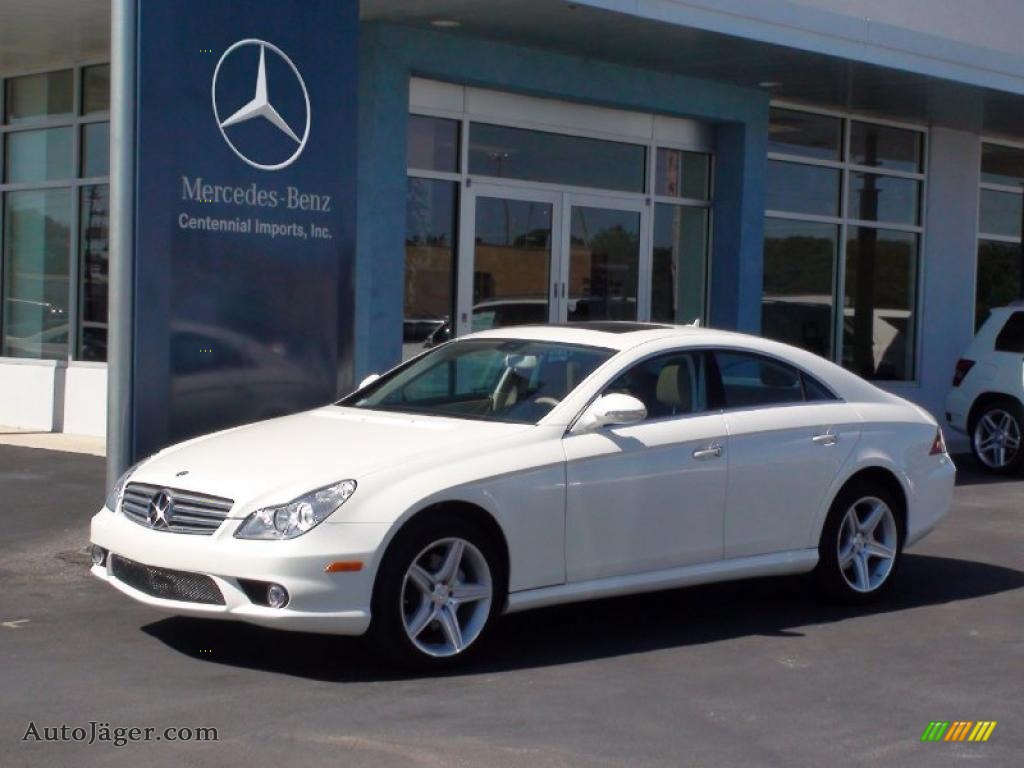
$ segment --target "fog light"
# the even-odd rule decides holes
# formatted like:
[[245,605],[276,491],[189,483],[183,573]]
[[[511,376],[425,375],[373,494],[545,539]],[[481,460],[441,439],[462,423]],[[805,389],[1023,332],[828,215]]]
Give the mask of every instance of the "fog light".
[[269,607],[278,608],[282,608],[287,605],[289,598],[288,592],[283,586],[276,584],[271,584],[267,590],[267,599]]
[[106,560],[107,551],[101,547],[92,544],[91,551],[91,558],[93,566],[103,566]]

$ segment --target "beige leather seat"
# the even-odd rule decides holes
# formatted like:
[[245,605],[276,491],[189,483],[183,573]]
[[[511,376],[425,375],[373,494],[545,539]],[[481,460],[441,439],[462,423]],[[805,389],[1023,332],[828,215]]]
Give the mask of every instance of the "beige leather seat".
[[693,388],[694,374],[692,361],[688,358],[683,358],[679,362],[664,366],[659,375],[656,390],[656,398],[658,405],[659,416],[684,414],[694,412],[694,395]]

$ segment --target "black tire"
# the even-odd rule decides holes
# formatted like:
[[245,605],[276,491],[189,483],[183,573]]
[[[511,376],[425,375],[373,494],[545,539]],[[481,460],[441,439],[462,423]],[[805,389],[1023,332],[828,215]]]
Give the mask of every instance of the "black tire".
[[[819,542],[819,561],[813,573],[814,580],[820,592],[828,599],[854,605],[861,605],[877,600],[891,589],[901,560],[904,541],[904,512],[901,500],[886,483],[866,478],[849,482],[837,496],[830,508]],[[876,500],[884,504],[890,513],[891,525],[886,521],[886,528],[878,535],[884,540],[875,542],[888,546],[894,553],[891,562],[877,586],[871,586],[872,579],[883,572],[878,567],[883,561],[873,554],[865,557],[868,590],[855,587],[859,568],[852,560],[845,568],[840,566],[840,547],[847,551],[862,549],[849,538],[854,529],[846,527],[848,514],[856,504],[858,517],[867,517],[872,505],[868,500]],[[844,543],[852,543],[852,548],[844,547]],[[874,542],[874,530],[871,537]]]
[[[364,638],[369,649],[386,663],[416,671],[438,671],[463,663],[477,652],[495,619],[501,612],[507,598],[507,576],[499,542],[495,542],[485,529],[471,521],[440,511],[422,513],[400,530],[389,546],[378,570],[371,606],[371,624]],[[449,655],[431,655],[411,639],[405,623],[406,612],[412,612],[410,599],[419,599],[427,608],[434,609],[429,601],[406,580],[407,573],[414,562],[440,555],[444,551],[431,549],[432,544],[455,539],[462,540],[476,549],[476,553],[466,546],[467,556],[481,555],[489,573],[491,592],[489,609],[477,612],[474,626],[482,626],[464,648]],[[444,636],[441,620],[428,622],[425,632]],[[453,609],[457,618],[471,608],[472,604]],[[474,568],[468,558],[463,572]]]
[[[1024,470],[1024,409],[1018,401],[1009,397],[1002,397],[989,400],[973,411],[969,427],[969,435],[972,451],[978,463],[985,471],[995,474],[1004,475],[1019,474]],[[985,420],[990,417],[997,422],[1002,422],[1004,418],[1008,418],[1008,430],[1017,442],[1017,447],[1002,465],[997,461],[998,457],[990,453],[984,456],[979,447],[982,440],[982,431],[985,427]],[[1009,447],[1003,449],[1011,451]]]

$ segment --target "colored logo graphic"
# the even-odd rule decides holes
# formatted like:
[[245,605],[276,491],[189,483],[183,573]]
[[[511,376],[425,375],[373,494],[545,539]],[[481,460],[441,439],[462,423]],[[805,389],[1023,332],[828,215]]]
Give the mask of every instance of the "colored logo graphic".
[[[311,114],[309,95],[304,81],[298,69],[287,55],[273,44],[257,39],[243,39],[229,46],[219,59],[214,71],[211,95],[214,115],[221,134],[227,144],[238,157],[251,166],[263,170],[279,170],[292,164],[304,150],[310,132]],[[249,80],[246,93],[252,95],[249,99],[222,117],[218,106],[219,80],[224,62],[236,52],[249,47],[259,47],[258,67],[253,80]],[[267,123],[283,136],[288,149],[282,152],[285,158],[277,162],[259,162],[241,150],[229,135],[231,127],[258,119]],[[304,110],[304,120],[301,138],[295,130],[298,126],[290,125],[274,105],[268,86],[267,67],[267,51],[287,66],[294,75],[288,86],[300,89]],[[237,89],[231,89],[232,104],[239,104]],[[227,104],[229,99],[222,96]]]
[[997,721],[931,721],[921,737],[921,742],[948,741],[960,742],[965,741],[982,742],[988,740],[997,724]]

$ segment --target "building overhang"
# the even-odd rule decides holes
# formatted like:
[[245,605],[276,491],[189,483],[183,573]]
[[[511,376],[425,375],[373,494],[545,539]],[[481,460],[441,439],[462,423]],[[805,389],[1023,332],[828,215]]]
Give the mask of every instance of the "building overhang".
[[783,0],[688,0],[577,0],[490,0],[486,3],[463,0],[362,0],[361,15],[365,21],[382,21],[552,50],[769,91],[773,99],[946,127],[1013,139],[1024,139],[1024,56],[931,35],[920,31]]

